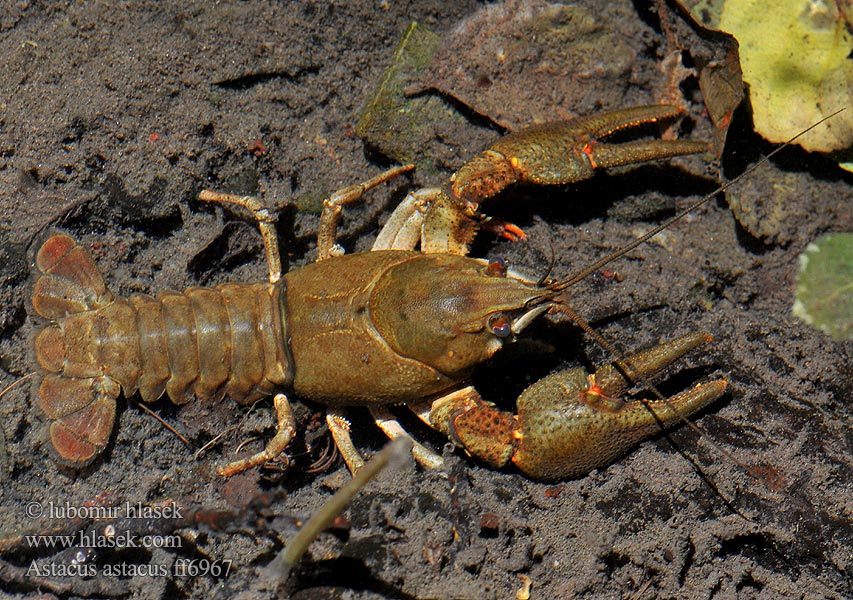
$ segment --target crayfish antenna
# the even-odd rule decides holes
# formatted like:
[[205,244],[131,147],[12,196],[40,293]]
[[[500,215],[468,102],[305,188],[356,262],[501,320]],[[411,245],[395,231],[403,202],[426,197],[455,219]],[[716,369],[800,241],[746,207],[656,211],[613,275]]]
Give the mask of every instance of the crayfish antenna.
[[27,374],[18,378],[5,387],[0,393],[0,400],[8,393],[16,387],[21,384],[28,380],[37,375],[37,372],[31,372]]
[[554,270],[557,260],[556,249],[552,239],[548,238],[550,253],[550,258],[548,266],[541,278],[537,281],[537,285],[541,287],[546,285],[547,280],[548,281],[549,277]]

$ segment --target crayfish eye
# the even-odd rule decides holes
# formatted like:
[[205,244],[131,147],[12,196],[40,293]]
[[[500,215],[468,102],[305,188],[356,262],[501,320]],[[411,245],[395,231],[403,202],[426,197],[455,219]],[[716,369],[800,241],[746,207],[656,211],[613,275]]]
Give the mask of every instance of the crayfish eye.
[[494,277],[506,277],[507,272],[507,268],[505,260],[501,258],[497,258],[489,262],[486,268],[486,275]]
[[506,338],[510,336],[512,332],[510,319],[504,313],[499,313],[489,318],[488,326],[489,330],[498,338]]

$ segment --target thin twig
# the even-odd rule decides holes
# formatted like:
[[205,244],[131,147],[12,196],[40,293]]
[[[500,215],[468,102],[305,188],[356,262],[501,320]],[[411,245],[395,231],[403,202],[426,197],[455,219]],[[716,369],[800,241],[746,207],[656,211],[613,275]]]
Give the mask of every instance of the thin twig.
[[192,450],[193,446],[192,443],[179,432],[158,415],[142,403],[135,401],[136,403],[142,410],[150,415],[160,422],[164,427],[170,431],[184,443],[188,447]]
[[296,565],[311,543],[349,504],[358,493],[381,471],[390,465],[399,463],[412,453],[412,439],[406,436],[400,436],[388,444],[378,453],[326,502],[314,516],[310,518],[290,542],[263,571],[268,579],[283,583],[288,579],[290,571]]

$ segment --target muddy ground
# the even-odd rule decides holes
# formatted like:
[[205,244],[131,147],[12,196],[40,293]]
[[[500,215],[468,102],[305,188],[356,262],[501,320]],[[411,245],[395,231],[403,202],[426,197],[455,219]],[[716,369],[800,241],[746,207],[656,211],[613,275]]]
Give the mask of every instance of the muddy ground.
[[[852,344],[834,342],[790,316],[798,253],[820,232],[853,230],[851,180],[825,159],[791,148],[739,188],[740,197],[777,206],[775,234],[759,240],[735,222],[723,195],[613,266],[621,277],[591,279],[574,291],[580,311],[623,349],[642,348],[689,331],[707,330],[716,341],[680,363],[662,389],[671,393],[697,381],[726,376],[732,391],[695,419],[705,436],[683,427],[647,442],[614,464],[576,480],[542,483],[477,464],[412,422],[418,436],[446,457],[447,473],[427,472],[411,464],[372,483],[346,513],[349,525],[320,541],[288,583],[292,598],[514,598],[523,574],[532,580],[531,598],[850,598],[853,581],[853,460],[851,456]],[[388,163],[353,134],[358,115],[411,19],[444,34],[480,7],[479,2],[399,2],[78,3],[20,2],[0,8],[0,55],[4,64],[0,110],[0,362],[3,386],[34,369],[28,345],[36,324],[27,307],[31,254],[48,231],[66,231],[91,249],[110,286],[120,294],[263,279],[266,267],[257,230],[237,216],[194,200],[203,187],[259,193],[281,214],[278,228],[288,269],[314,260],[317,217],[309,210],[324,194],[380,172]],[[116,432],[102,458],[79,472],[56,466],[44,437],[44,421],[26,384],[4,395],[0,404],[0,505],[3,537],[0,585],[4,597],[207,598],[247,589],[293,532],[293,520],[311,515],[349,475],[340,461],[319,473],[311,472],[326,443],[318,406],[295,403],[308,435],[293,443],[292,467],[250,472],[225,481],[214,472],[248,438],[254,451],[274,430],[270,401],[248,410],[229,401],[176,407],[163,399],[151,408],[188,439],[189,447],[131,400],[120,399]],[[490,208],[528,230],[527,245],[481,237],[476,254],[507,259],[534,274],[543,274],[554,256],[553,272],[562,276],[619,245],[715,187],[717,168],[702,156],[604,174],[565,189],[521,193]],[[171,500],[184,510],[233,511],[208,517],[212,524],[184,527],[170,519],[131,521],[138,533],[180,534],[181,549],[101,550],[87,556],[95,576],[51,577],[46,568],[72,564],[74,553],[34,549],[17,535],[85,530],[87,523],[33,516],[33,501],[56,507],[160,505]],[[558,365],[604,361],[604,352],[566,323],[539,324],[515,347],[476,373],[475,381],[494,401],[505,402]],[[408,188],[438,183],[438,177],[419,173],[369,195],[363,205],[347,210],[342,240],[348,250],[367,250],[380,225]],[[653,14],[644,4],[586,2],[598,10],[618,5],[610,20],[622,30],[636,30],[637,65],[654,66],[662,40]],[[724,162],[730,176],[770,149],[751,132],[748,111],[737,113]],[[449,173],[495,132],[472,116],[478,135],[433,141]],[[364,410],[351,411],[357,443],[369,455],[384,443]],[[231,568],[219,577],[177,569],[188,560]],[[625,101],[649,102],[648,90],[627,87]],[[196,458],[196,451],[225,428],[228,435]],[[141,574],[163,564],[167,573]]]

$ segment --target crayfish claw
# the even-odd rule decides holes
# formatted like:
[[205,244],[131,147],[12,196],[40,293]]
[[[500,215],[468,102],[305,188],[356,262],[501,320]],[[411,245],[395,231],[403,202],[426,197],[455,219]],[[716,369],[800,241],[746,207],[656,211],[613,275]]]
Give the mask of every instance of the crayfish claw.
[[[705,141],[652,139],[618,143],[606,143],[600,140],[618,131],[643,124],[674,119],[683,112],[678,107],[666,105],[648,105],[600,113],[571,120],[538,124],[511,133],[499,139],[456,171],[444,187],[428,191],[429,200],[422,231],[421,247],[426,252],[441,252],[466,255],[478,225],[482,225],[484,220],[479,210],[481,204],[514,184],[563,185],[591,178],[597,169],[631,164],[710,151],[711,145]],[[513,226],[499,230],[499,234],[510,239],[524,239],[524,233]]]
[[591,375],[580,367],[554,373],[531,385],[518,399],[518,415],[512,415],[482,400],[471,387],[436,401],[430,417],[437,429],[450,436],[474,456],[493,466],[502,466],[511,461],[528,476],[538,479],[555,479],[576,477],[610,463],[639,442],[705,407],[724,393],[727,385],[725,379],[702,384],[667,399],[623,401],[618,398],[630,385],[625,370],[633,377],[651,376],[710,338],[706,333],[691,334],[602,367]]

